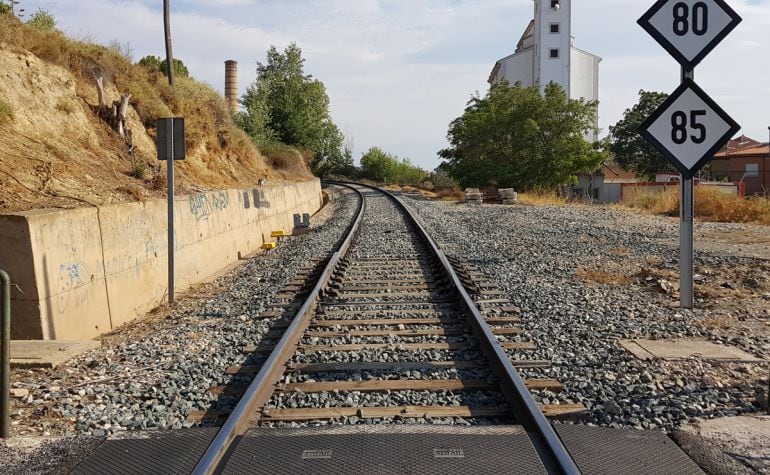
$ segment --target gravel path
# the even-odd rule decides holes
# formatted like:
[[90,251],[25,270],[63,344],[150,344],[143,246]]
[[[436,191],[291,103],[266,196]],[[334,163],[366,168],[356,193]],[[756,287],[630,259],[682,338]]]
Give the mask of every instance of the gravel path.
[[[605,426],[671,429],[688,421],[756,411],[755,393],[766,386],[767,370],[757,365],[712,364],[698,359],[681,362],[640,362],[616,344],[618,338],[662,338],[699,337],[734,345],[762,358],[770,357],[770,267],[765,259],[740,256],[732,252],[699,252],[697,258],[699,309],[688,311],[679,310],[677,299],[661,290],[675,285],[677,273],[678,250],[672,244],[671,236],[678,236],[678,223],[674,220],[628,213],[607,207],[569,206],[562,207],[488,206],[476,207],[451,203],[407,199],[445,251],[477,265],[521,310],[528,336],[539,345],[537,350],[510,352],[518,358],[541,359],[553,362],[553,368],[522,371],[526,377],[553,377],[567,385],[565,393],[540,392],[536,397],[545,403],[582,402],[590,409],[589,423]],[[720,224],[697,224],[697,230],[719,232]]]
[[102,349],[90,352],[53,371],[15,371],[12,375],[13,388],[29,389],[29,396],[12,401],[12,436],[78,434],[102,437],[117,431],[147,429],[177,429],[194,425],[185,418],[195,410],[228,410],[236,403],[234,397],[211,394],[210,387],[228,385],[234,377],[226,375],[226,368],[243,364],[247,359],[241,348],[250,344],[258,344],[276,322],[258,318],[282,287],[293,279],[294,273],[314,258],[326,258],[343,235],[357,206],[358,197],[346,191],[338,193],[337,199],[314,218],[315,232],[285,239],[270,255],[253,258],[228,274],[181,297],[175,309],[160,318],[151,318],[128,327],[106,338]]

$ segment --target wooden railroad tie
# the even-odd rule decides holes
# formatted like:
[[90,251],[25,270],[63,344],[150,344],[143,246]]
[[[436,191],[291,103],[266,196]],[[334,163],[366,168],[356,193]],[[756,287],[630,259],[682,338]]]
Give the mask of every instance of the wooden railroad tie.
[[[464,418],[485,417],[512,418],[512,414],[508,406],[495,406],[472,408],[468,406],[399,406],[382,408],[368,407],[312,408],[282,409],[267,409],[260,419],[265,422],[286,421],[292,421],[296,422],[305,421],[339,419],[345,417],[357,416],[363,418],[386,418],[395,417],[419,419],[427,417],[437,418],[460,417]],[[585,416],[588,412],[583,404],[561,404],[559,405],[539,405],[545,416],[551,419],[566,420],[576,420]],[[231,411],[193,411],[188,416],[186,420],[193,423],[204,422],[215,423],[229,415]]]
[[[496,383],[483,380],[460,380],[456,379],[440,380],[413,380],[400,379],[394,380],[340,381],[278,384],[275,389],[276,392],[288,392],[299,391],[305,393],[315,393],[339,391],[344,392],[413,391],[475,391],[500,389]],[[559,381],[551,379],[529,379],[524,381],[529,390],[547,390],[557,392],[563,391],[563,387]],[[209,389],[211,394],[242,394],[248,387],[244,385],[236,386],[216,386]]]
[[[508,418],[513,417],[510,409],[506,406],[471,407],[467,406],[400,406],[396,407],[356,407],[322,408],[272,409],[267,409],[263,412],[262,420],[266,422],[275,421],[304,421],[336,419],[355,416],[362,418],[391,418],[395,417],[408,418],[422,418],[426,417],[439,418],[459,417],[466,418],[493,417]],[[573,416],[585,414],[586,410],[582,404],[565,404],[563,405],[540,405],[541,409],[547,417],[556,417]]]
[[[298,372],[310,374],[315,373],[337,373],[371,371],[390,371],[394,372],[403,371],[437,371],[449,369],[459,370],[485,368],[490,364],[482,359],[474,361],[454,361],[418,362],[392,362],[338,363],[316,363],[304,364],[290,363],[286,370],[290,372]],[[552,366],[552,362],[540,360],[516,360],[512,359],[511,362],[514,367],[521,368],[547,368]],[[250,365],[244,366],[234,366],[227,369],[226,373],[230,375],[242,375],[258,373],[262,366]]]

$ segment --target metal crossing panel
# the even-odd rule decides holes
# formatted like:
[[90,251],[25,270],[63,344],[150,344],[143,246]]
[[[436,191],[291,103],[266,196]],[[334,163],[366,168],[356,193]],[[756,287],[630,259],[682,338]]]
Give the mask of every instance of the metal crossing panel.
[[621,473],[625,475],[703,475],[704,473],[667,435],[659,431],[646,431],[631,429],[616,429],[593,427],[582,425],[556,425],[557,432],[583,474],[600,475],[615,475]]
[[238,443],[224,467],[223,474],[330,474],[474,474],[546,473],[528,436],[520,427],[494,428],[433,427],[385,426],[365,428],[355,426],[346,429],[282,430],[269,429],[249,431]]
[[155,475],[159,474],[178,475],[189,475],[217,432],[215,428],[169,431],[158,431],[129,433],[106,440],[87,458],[72,471],[71,475],[109,475],[138,474]]

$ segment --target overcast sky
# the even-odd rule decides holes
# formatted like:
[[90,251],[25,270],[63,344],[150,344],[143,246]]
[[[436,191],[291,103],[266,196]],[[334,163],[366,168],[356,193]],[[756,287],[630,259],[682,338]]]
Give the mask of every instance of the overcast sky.
[[[330,97],[333,119],[354,144],[357,158],[371,146],[379,146],[431,170],[440,163],[435,153],[446,145],[447,124],[461,114],[472,93],[486,91],[489,73],[496,60],[511,53],[533,13],[533,0],[172,0],[172,28],[175,56],[185,61],[193,76],[223,90],[225,59],[238,60],[241,92],[255,79],[255,66],[270,45],[282,47],[293,41],[304,50],[307,71],[325,83]],[[623,111],[635,103],[639,89],[673,92],[679,81],[679,66],[635,23],[654,0],[574,0],[573,5],[573,31],[575,46],[601,56],[600,81],[600,125],[604,131],[621,118]],[[745,21],[695,70],[698,83],[744,127],[744,134],[766,142],[770,123],[770,0],[727,0]],[[59,27],[74,37],[89,38],[105,44],[111,40],[131,43],[136,60],[147,54],[164,55],[161,0],[20,0],[28,14],[42,7],[56,16]]]

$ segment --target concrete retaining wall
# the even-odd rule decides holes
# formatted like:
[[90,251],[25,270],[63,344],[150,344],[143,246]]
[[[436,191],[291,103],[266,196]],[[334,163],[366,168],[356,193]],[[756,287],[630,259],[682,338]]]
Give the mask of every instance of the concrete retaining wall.
[[[12,290],[12,336],[16,339],[74,340],[89,339],[112,330],[146,313],[163,302],[167,292],[166,200],[153,200],[148,202],[69,210],[41,210],[0,216],[0,267],[9,272],[18,289]],[[204,280],[238,259],[260,248],[274,230],[292,231],[294,214],[313,213],[320,208],[322,200],[319,180],[248,190],[228,190],[178,197],[175,202],[176,252],[176,289],[181,290]]]

